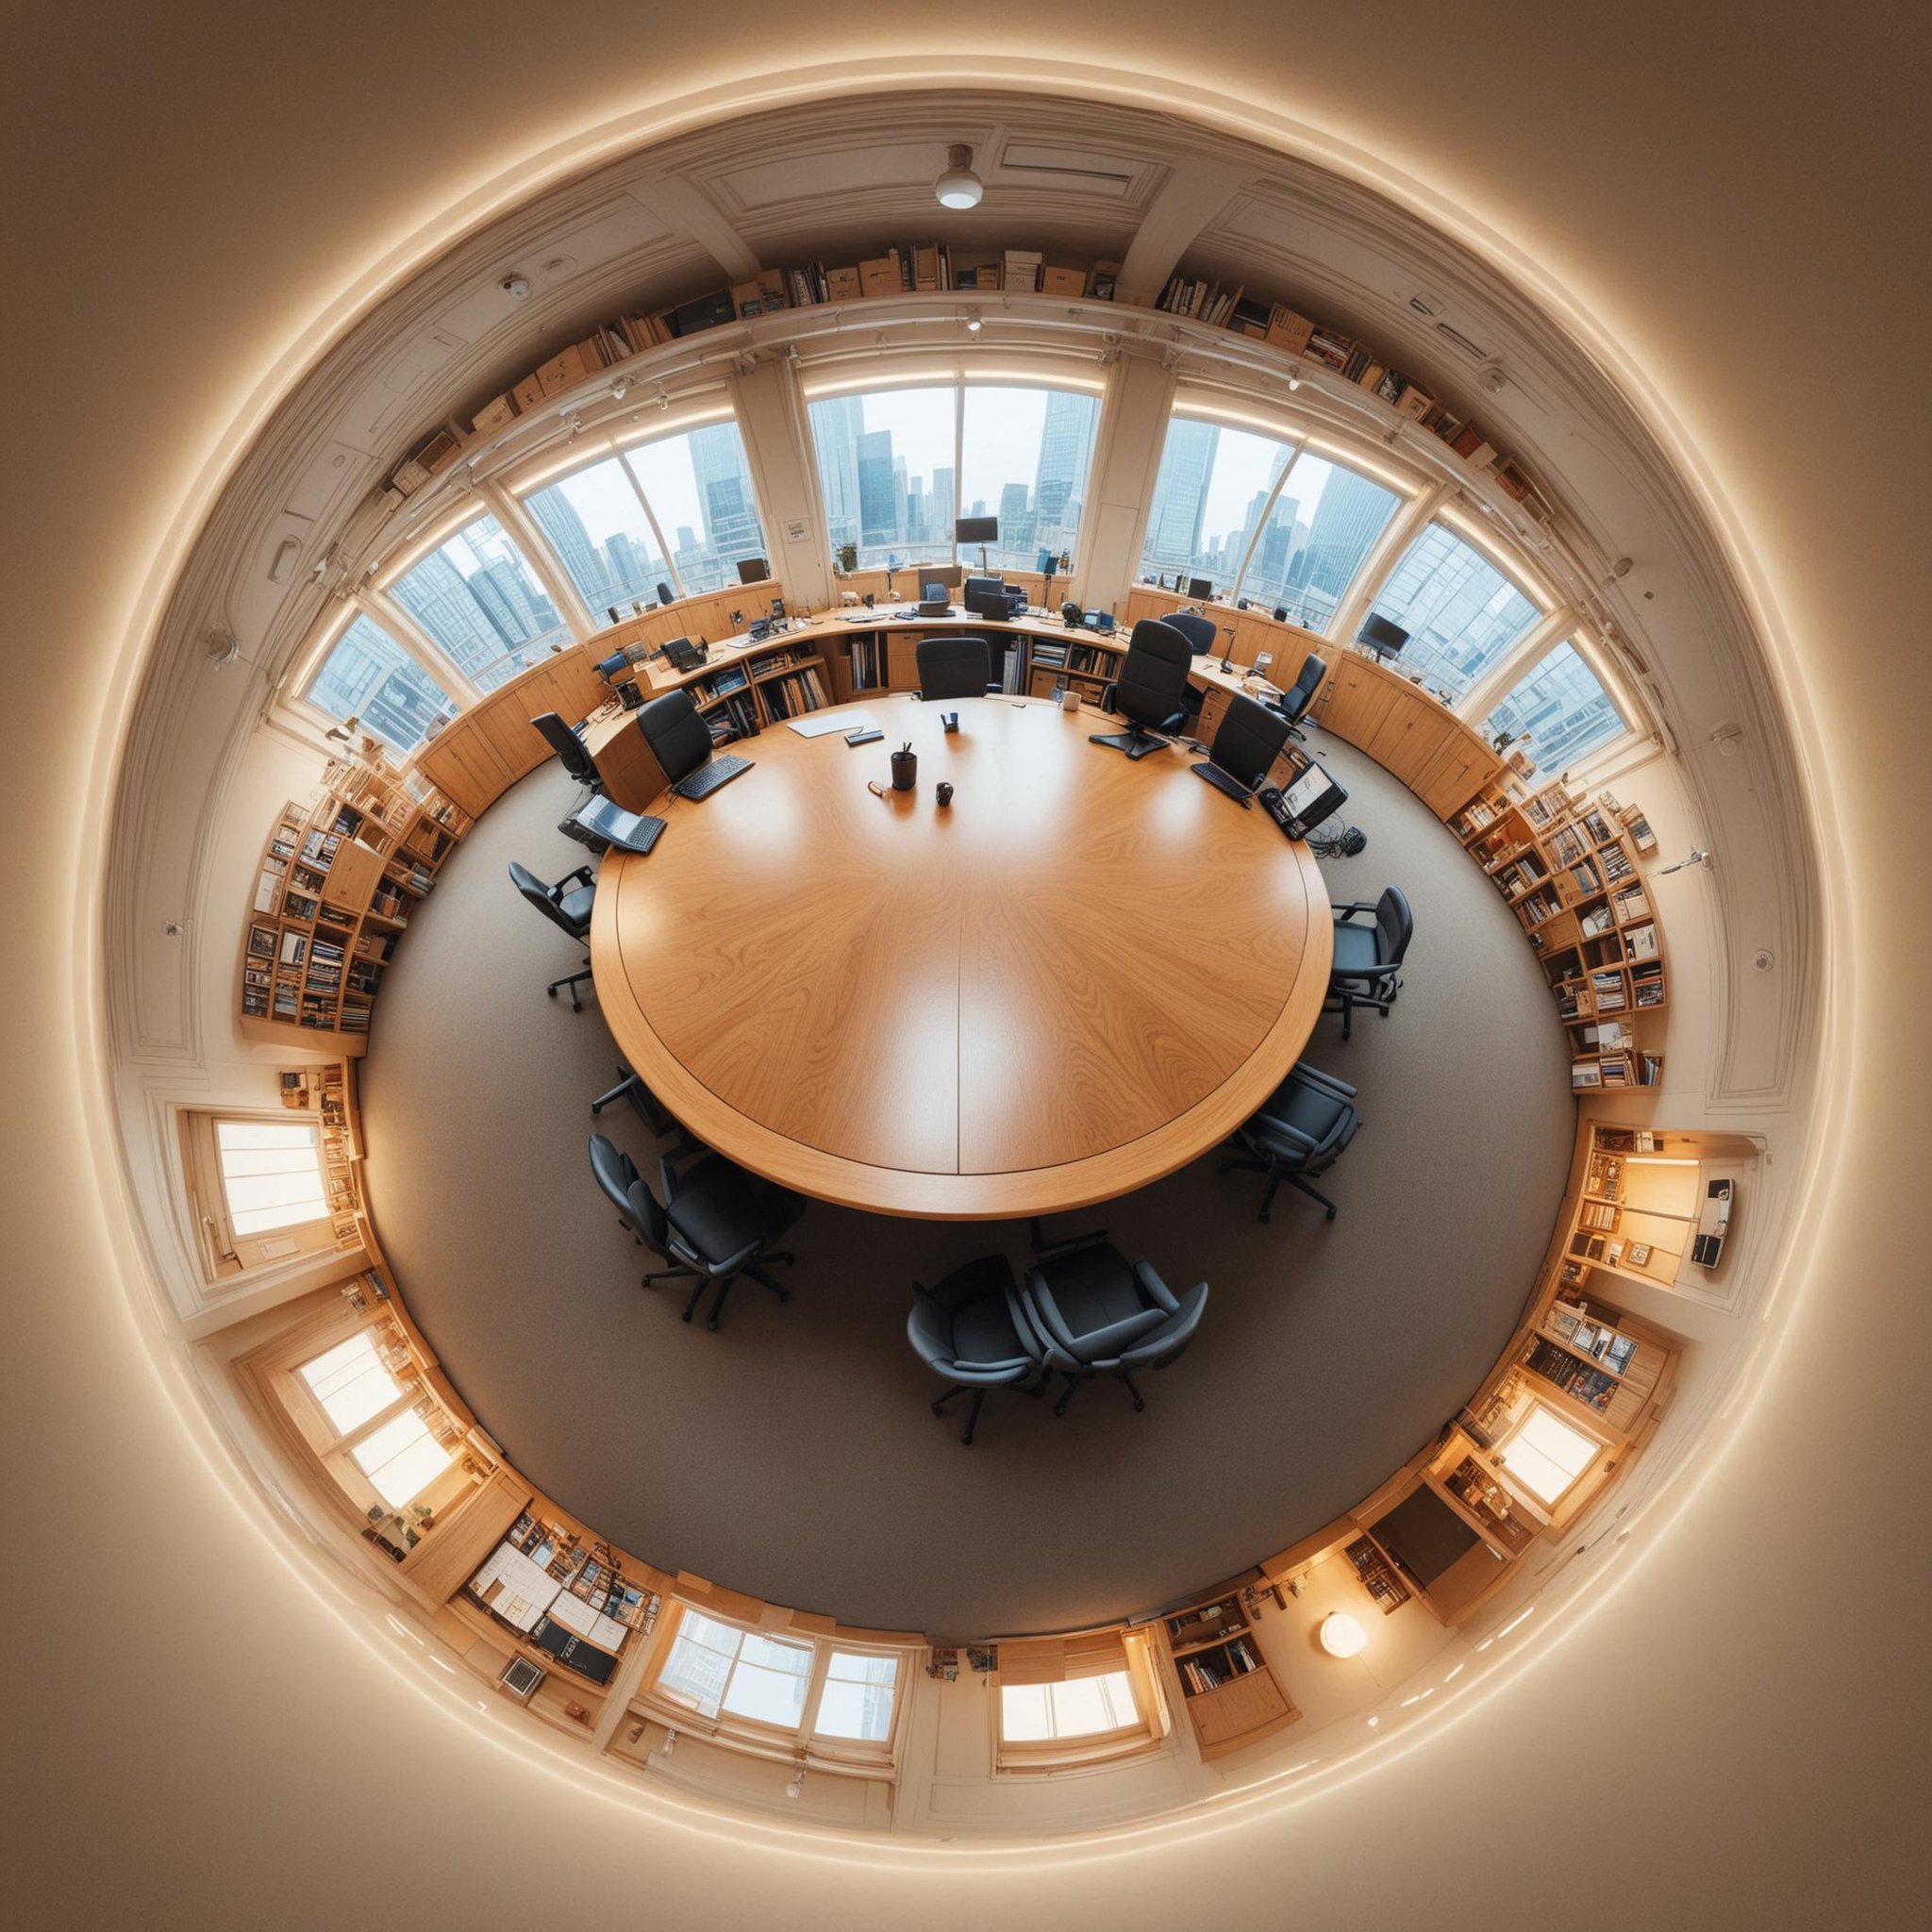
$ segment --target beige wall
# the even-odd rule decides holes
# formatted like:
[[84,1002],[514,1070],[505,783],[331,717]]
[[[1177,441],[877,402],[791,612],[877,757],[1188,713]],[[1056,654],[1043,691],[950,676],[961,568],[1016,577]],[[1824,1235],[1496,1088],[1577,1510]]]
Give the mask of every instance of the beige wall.
[[[1052,46],[1252,103],[1304,122],[1495,249],[1630,369],[1719,489],[1845,832],[1834,883],[1852,1103],[1836,1131],[1837,1177],[1786,1291],[1803,1295],[1774,1379],[1677,1523],[1617,1557],[1629,1573],[1582,1632],[1448,1732],[1303,1809],[1258,1807],[1212,1831],[1161,1831],[1104,1857],[823,1855],[741,1826],[717,1834],[556,1778],[419,1690],[229,1500],[199,1414],[156,1362],[120,1281],[132,1266],[93,1058],[96,836],[129,640],[155,617],[154,558],[199,515],[231,434],[315,322],[374,285],[415,229],[578,128],[752,70],[936,45],[930,13],[891,31],[748,1],[725,22],[586,4],[518,9],[486,3],[333,14],[210,6],[49,20],[10,75],[9,308],[7,851],[15,939],[5,955],[10,1315],[4,1407],[15,1501],[8,1878],[37,1924],[341,1924],[681,1914],[695,1924],[1151,1924],[1279,1914],[1348,1924],[1373,1897],[1394,1924],[1748,1925],[1853,1921],[1923,1874],[1923,1557],[1911,1451],[1924,1442],[1924,1029],[1903,993],[1928,939],[1918,878],[1931,704],[1919,314],[1930,170],[1909,52],[1924,53],[1923,18],[1758,8],[1746,34],[1690,10],[1383,8],[1371,33],[1232,7],[1064,6],[1051,16]],[[1008,48],[1022,77],[1045,58],[1040,11],[989,0],[955,36],[972,58]],[[1552,1723],[1557,1680],[1578,1671],[1622,1687],[1613,1720]],[[1537,1854],[1515,1890],[1506,1848],[1546,1819],[1573,1862]]]

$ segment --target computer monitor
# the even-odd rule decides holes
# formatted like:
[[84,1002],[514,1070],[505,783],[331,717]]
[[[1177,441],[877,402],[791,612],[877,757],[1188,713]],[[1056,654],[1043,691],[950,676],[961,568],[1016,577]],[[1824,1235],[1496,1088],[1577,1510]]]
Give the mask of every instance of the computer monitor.
[[956,542],[964,544],[995,543],[998,538],[998,516],[976,516],[956,518]]
[[771,575],[769,560],[762,557],[739,559],[737,568],[741,583],[746,585],[767,581]]
[[1213,593],[1212,580],[1196,577],[1188,578],[1186,593],[1189,597],[1203,601],[1211,600]]
[[1409,633],[1404,628],[1378,615],[1371,614],[1364,621],[1357,633],[1357,641],[1371,648],[1381,658],[1392,658],[1400,653],[1408,640]]

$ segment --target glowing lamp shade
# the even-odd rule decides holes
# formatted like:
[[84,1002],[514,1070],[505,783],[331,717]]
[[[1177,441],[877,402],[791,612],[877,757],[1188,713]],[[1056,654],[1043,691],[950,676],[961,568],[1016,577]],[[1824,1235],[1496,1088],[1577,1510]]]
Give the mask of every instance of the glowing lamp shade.
[[1346,1613],[1337,1612],[1326,1616],[1319,1627],[1318,1636],[1323,1648],[1330,1655],[1340,1658],[1351,1657],[1359,1654],[1367,1644],[1367,1632],[1357,1619]]
[[978,205],[984,193],[983,184],[972,169],[972,149],[964,145],[955,145],[949,149],[949,165],[933,185],[940,205],[952,209],[969,209]]

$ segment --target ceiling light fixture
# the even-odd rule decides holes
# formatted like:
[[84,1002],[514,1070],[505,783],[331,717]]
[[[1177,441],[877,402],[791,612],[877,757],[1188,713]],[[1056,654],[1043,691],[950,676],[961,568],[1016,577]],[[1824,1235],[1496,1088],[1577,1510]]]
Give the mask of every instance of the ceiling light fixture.
[[1358,1655],[1367,1645],[1367,1633],[1358,1620],[1348,1613],[1335,1612],[1326,1616],[1318,1629],[1318,1637],[1323,1648],[1330,1655],[1340,1658],[1347,1658]]
[[1288,388],[1291,391],[1297,391],[1301,385],[1303,377],[1301,365],[1299,361],[1291,365],[1287,377]]
[[933,185],[936,197],[941,206],[954,209],[967,209],[977,206],[983,197],[984,185],[972,168],[973,151],[969,145],[956,144],[949,147],[948,165]]
[[977,308],[966,310],[965,326],[969,332],[977,334],[982,331],[984,325],[983,317]]

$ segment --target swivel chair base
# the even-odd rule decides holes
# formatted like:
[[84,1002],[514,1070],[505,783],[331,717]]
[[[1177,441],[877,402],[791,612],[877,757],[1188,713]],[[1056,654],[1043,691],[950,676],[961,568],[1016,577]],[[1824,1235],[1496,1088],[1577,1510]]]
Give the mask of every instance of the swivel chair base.
[[[749,1276],[772,1292],[780,1303],[790,1303],[790,1291],[768,1274],[756,1263],[749,1263],[738,1273],[718,1283],[717,1291],[706,1323],[707,1329],[714,1332],[718,1329],[723,1309],[731,1288],[741,1274]],[[692,1280],[695,1284],[681,1316],[683,1323],[691,1323],[698,1305],[713,1278],[690,1268],[681,1267],[648,1273],[641,1277],[642,1286],[649,1287],[670,1280]],[[791,1264],[795,1257],[790,1254],[774,1254],[762,1257],[771,1262]]]
[[[1067,1412],[1073,1394],[1081,1382],[1097,1379],[1094,1375],[1076,1376],[1063,1372],[1065,1386],[1054,1407],[1054,1415],[1063,1417]],[[1131,1395],[1134,1412],[1143,1412],[1146,1407],[1145,1400],[1129,1372],[1124,1369],[1111,1372],[1111,1377],[1124,1384]]]
[[[971,1446],[974,1441],[975,1428],[988,1392],[987,1387],[969,1388],[965,1385],[955,1385],[930,1404],[931,1411],[938,1416],[955,1396],[970,1392],[973,1398],[969,1407],[965,1427],[959,1439],[962,1445]],[[1037,1386],[1018,1385],[1018,1392],[1035,1400],[1041,1399],[1046,1391],[1043,1382]]]
[[581,1011],[581,1004],[575,989],[579,983],[592,978],[592,970],[588,958],[583,968],[575,973],[549,983],[546,988],[546,994],[554,1000],[559,988],[570,987],[573,1011]]
[[1114,734],[1090,734],[1090,742],[1120,749],[1131,760],[1138,760],[1159,749],[1166,748],[1167,741],[1137,731],[1130,731]]
[[1282,1170],[1274,1163],[1259,1158],[1246,1158],[1225,1160],[1219,1164],[1219,1174],[1224,1176],[1237,1171],[1267,1174],[1268,1182],[1257,1218],[1258,1222],[1265,1224],[1271,1220],[1271,1208],[1280,1184],[1285,1181],[1324,1207],[1326,1219],[1332,1221],[1337,1215],[1337,1206],[1301,1174]]

